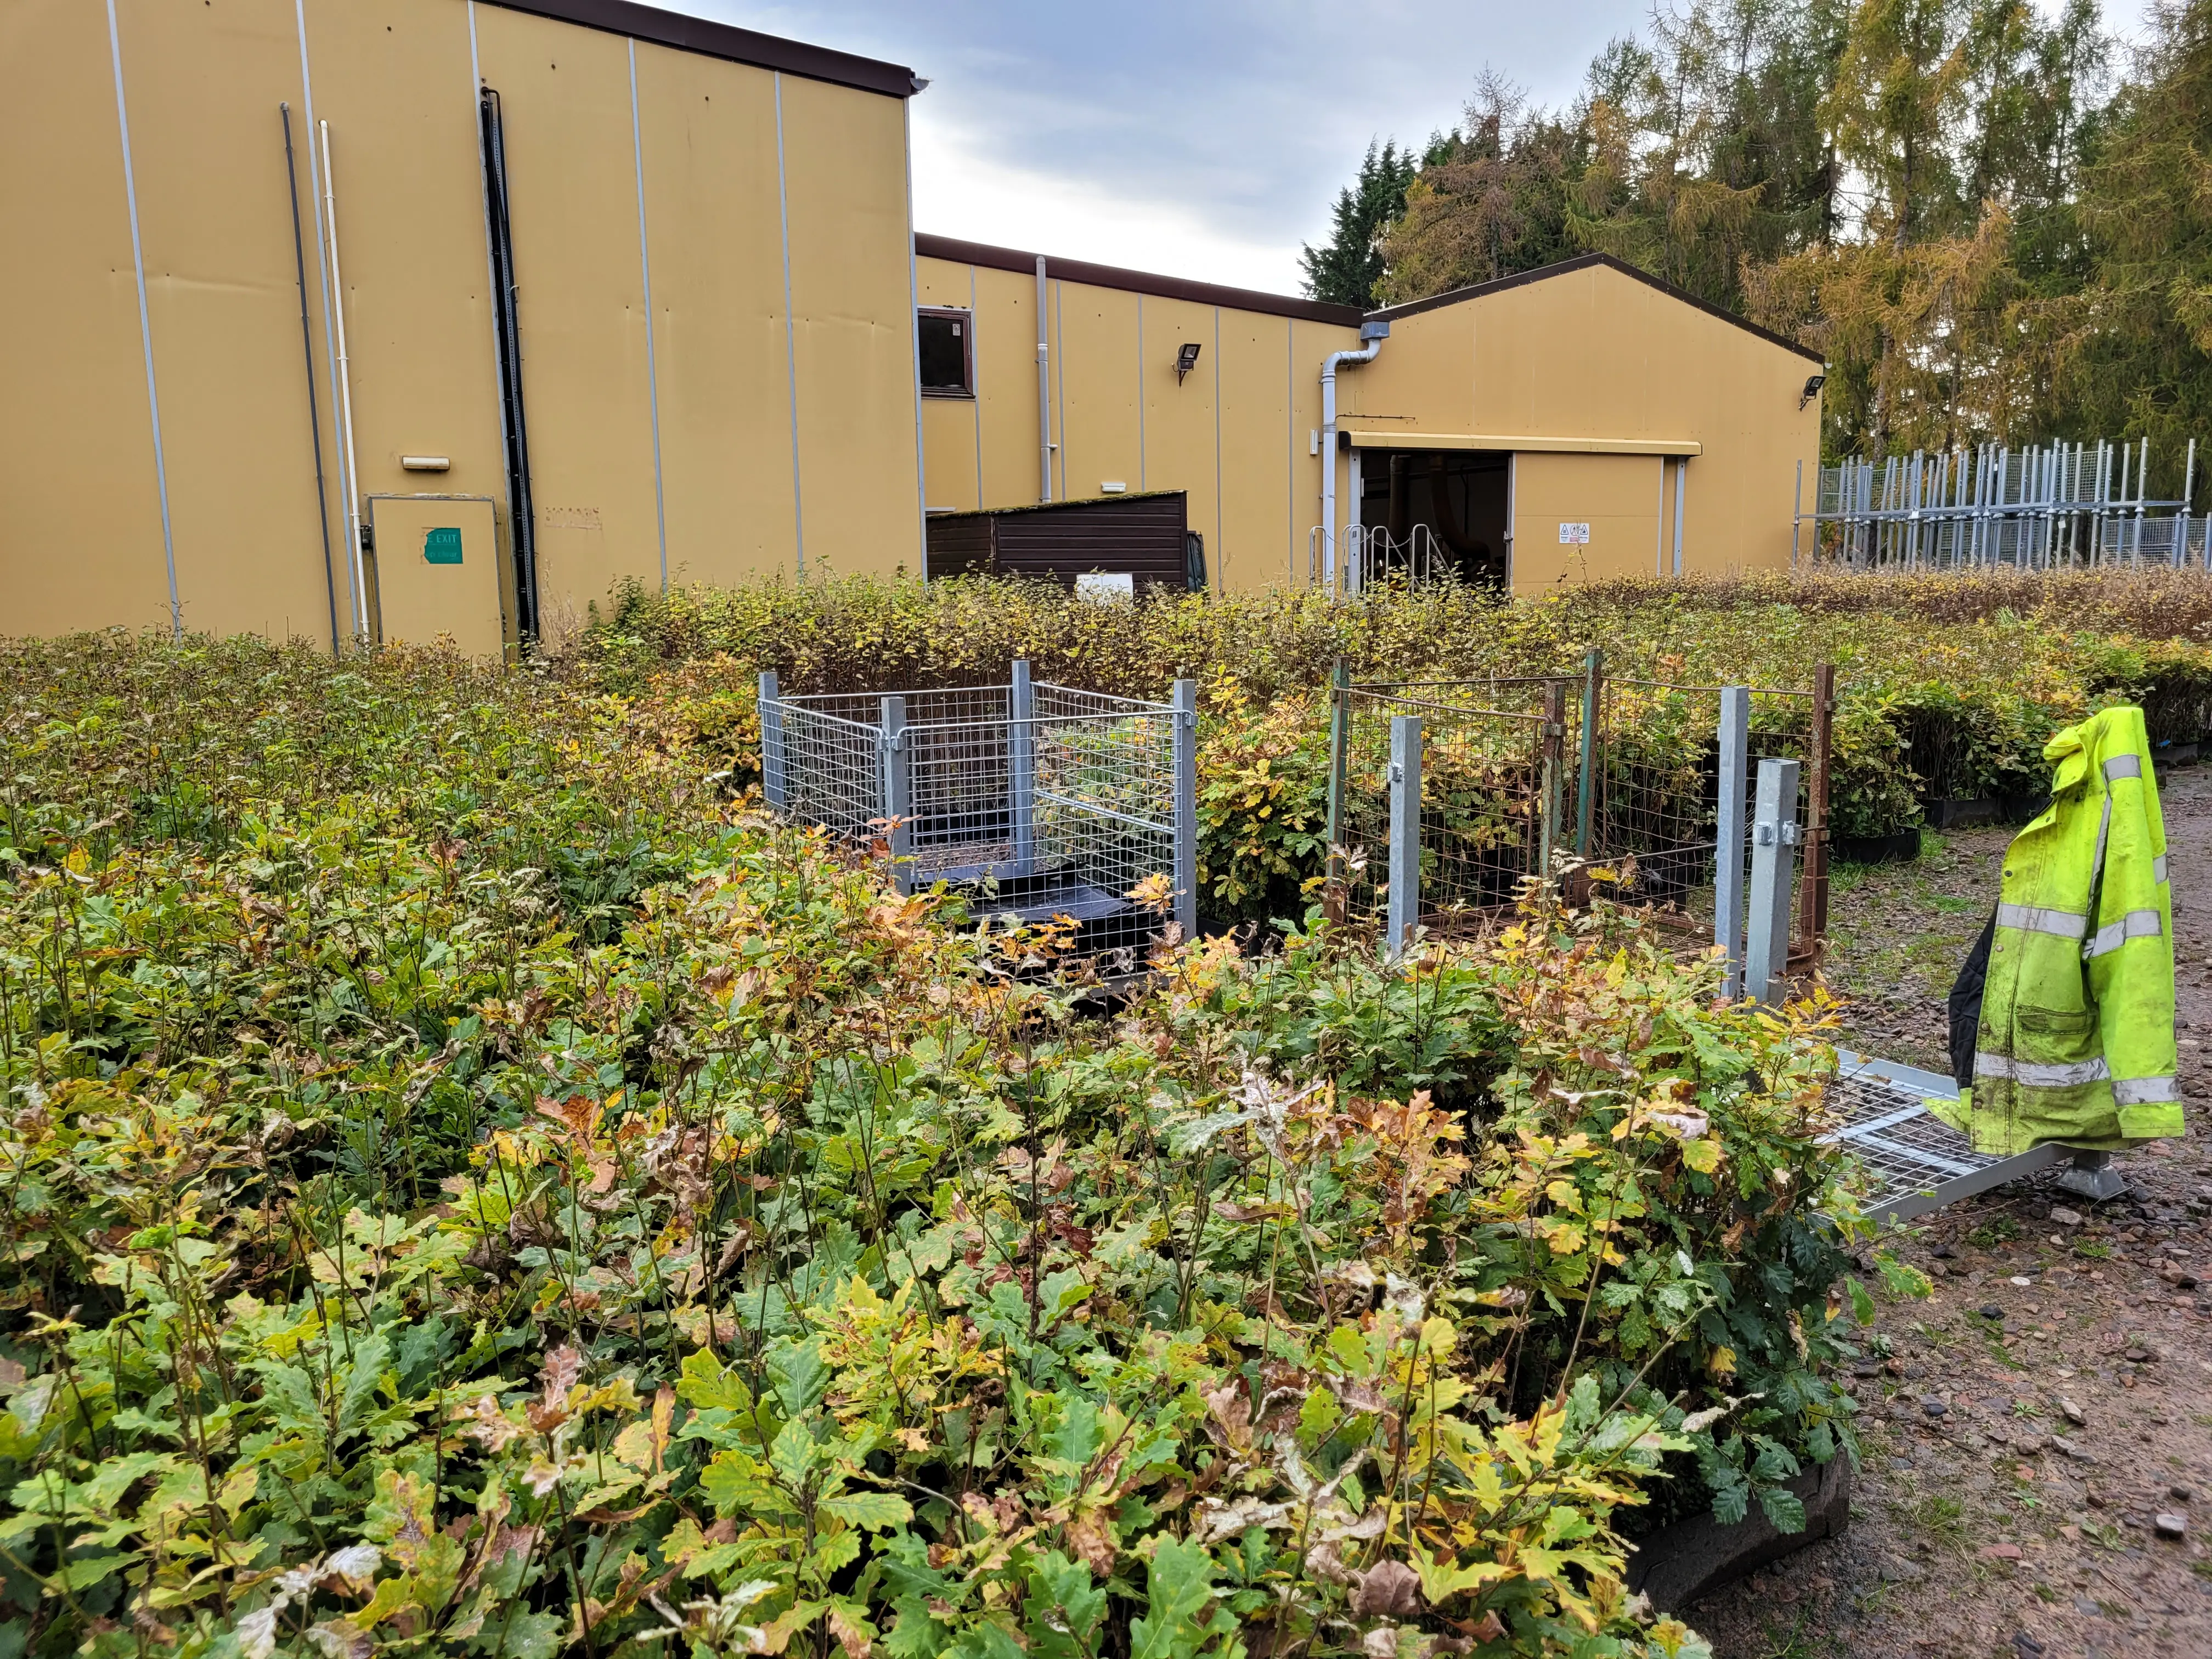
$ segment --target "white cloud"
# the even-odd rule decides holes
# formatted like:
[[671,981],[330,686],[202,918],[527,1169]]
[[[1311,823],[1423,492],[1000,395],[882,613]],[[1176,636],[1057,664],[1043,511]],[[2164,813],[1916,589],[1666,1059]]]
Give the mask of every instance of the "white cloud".
[[918,230],[1039,252],[1291,295],[1301,291],[1297,246],[1238,236],[1206,217],[1200,203],[1120,193],[1093,177],[1058,175],[1045,167],[1021,167],[987,153],[985,145],[917,106],[914,122],[915,222]]

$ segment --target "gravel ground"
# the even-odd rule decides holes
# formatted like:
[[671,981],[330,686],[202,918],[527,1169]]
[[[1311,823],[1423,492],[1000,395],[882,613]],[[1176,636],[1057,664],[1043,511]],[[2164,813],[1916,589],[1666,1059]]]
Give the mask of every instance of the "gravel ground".
[[[1935,1277],[1932,1297],[1884,1304],[1873,1356],[1857,1367],[1866,1448],[1847,1531],[1711,1597],[1686,1614],[1724,1659],[1970,1656],[1974,1659],[2118,1659],[2122,1656],[2212,1656],[2212,1139],[2202,1115],[2212,1087],[2202,1034],[2212,1030],[2212,767],[2161,777],[2175,896],[2182,1075],[2190,1133],[2117,1158],[2130,1191],[2096,1209],[2051,1189],[2047,1175],[1941,1211],[1898,1234],[1897,1249]],[[1947,1072],[1943,993],[1996,898],[2001,856],[2012,832],[2000,827],[1934,837],[1916,865],[1844,872],[1832,898],[1831,986],[1849,1001],[1846,1042],[1866,1052]]]

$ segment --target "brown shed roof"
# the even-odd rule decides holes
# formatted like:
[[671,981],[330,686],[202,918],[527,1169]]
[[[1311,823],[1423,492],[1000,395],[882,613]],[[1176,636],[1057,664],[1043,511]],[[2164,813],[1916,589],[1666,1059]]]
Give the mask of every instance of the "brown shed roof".
[[488,0],[504,8],[750,65],[898,98],[912,96],[921,86],[909,68],[623,0]]
[[[1231,308],[1352,327],[1360,323],[1364,314],[1355,307],[1047,256],[1048,275],[1063,280]],[[1038,254],[952,238],[917,233],[914,248],[918,256],[1032,274]]]

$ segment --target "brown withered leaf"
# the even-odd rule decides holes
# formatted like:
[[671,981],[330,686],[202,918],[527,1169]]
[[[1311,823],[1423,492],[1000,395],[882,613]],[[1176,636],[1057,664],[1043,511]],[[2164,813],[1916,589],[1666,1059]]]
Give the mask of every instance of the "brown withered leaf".
[[1352,1575],[1353,1589],[1349,1608],[1356,1618],[1408,1618],[1417,1615],[1421,1607],[1419,1577],[1412,1568],[1399,1561],[1384,1559],[1365,1571]]
[[580,1375],[582,1358],[574,1346],[564,1345],[548,1354],[540,1370],[544,1393],[540,1401],[531,1402],[526,1413],[532,1428],[542,1433],[550,1431],[568,1419],[568,1397]]
[[1063,1529],[1063,1539],[1069,1550],[1089,1566],[1095,1576],[1102,1579],[1111,1574],[1118,1554],[1109,1521],[1099,1514],[1086,1514],[1068,1523]]
[[1236,1224],[1285,1218],[1293,1213],[1287,1206],[1266,1204],[1246,1206],[1224,1200],[1212,1206],[1212,1212],[1226,1221]]
[[1232,1451],[1249,1452],[1252,1446],[1249,1395],[1242,1381],[1232,1380],[1213,1392],[1201,1394],[1207,1407],[1206,1430],[1210,1437]]

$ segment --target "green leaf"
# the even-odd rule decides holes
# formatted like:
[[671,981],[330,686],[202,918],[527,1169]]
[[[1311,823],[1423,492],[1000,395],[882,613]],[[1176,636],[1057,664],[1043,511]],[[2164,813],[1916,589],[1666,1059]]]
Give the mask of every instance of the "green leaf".
[[125,1554],[108,1554],[98,1556],[71,1556],[64,1577],[68,1586],[73,1591],[82,1590],[103,1581],[131,1565],[137,1556]]
[[1873,1327],[1878,1316],[1878,1310],[1871,1295],[1856,1278],[1851,1278],[1845,1281],[1854,1319],[1863,1328]]
[[278,1425],[290,1433],[311,1437],[320,1443],[325,1425],[313,1378],[301,1368],[273,1361],[261,1361],[252,1368],[262,1379],[264,1401],[270,1407]]
[[830,1371],[819,1357],[817,1339],[810,1338],[802,1343],[784,1340],[770,1348],[766,1357],[766,1365],[772,1385],[787,1416],[796,1418],[817,1407],[829,1385]]
[[343,1368],[343,1377],[337,1415],[338,1434],[341,1438],[354,1426],[381,1381],[389,1363],[391,1344],[380,1331],[357,1342],[351,1361]]
[[551,1659],[561,1647],[564,1622],[562,1617],[549,1612],[518,1612],[509,1620],[504,1610],[489,1620],[477,1641],[480,1652],[498,1654],[500,1659]]
[[1089,1659],[1098,1650],[1095,1633],[1107,1609],[1107,1592],[1094,1584],[1090,1567],[1054,1550],[1032,1557],[1028,1565],[1030,1593],[1024,1603],[1025,1628],[1031,1659]]
[[1803,1504],[1797,1495],[1784,1486],[1759,1487],[1758,1495],[1761,1509],[1769,1522],[1778,1531],[1786,1534],[1801,1532],[1806,1528],[1807,1517]]
[[723,1366],[712,1352],[702,1348],[684,1358],[676,1389],[678,1397],[697,1408],[736,1412],[749,1410],[753,1402],[750,1394],[735,1368]]
[[1190,1659],[1207,1638],[1212,1598],[1212,1585],[1216,1565],[1203,1547],[1171,1538],[1163,1538],[1151,1565],[1148,1576],[1146,1615],[1132,1620],[1131,1659]]
[[1101,1440],[1097,1407],[1086,1395],[1071,1394],[1062,1400],[1060,1419],[1046,1443],[1050,1457],[1078,1471],[1095,1455]]
[[891,1493],[878,1492],[854,1492],[823,1500],[819,1509],[859,1528],[878,1532],[911,1522],[915,1512],[908,1500]]

